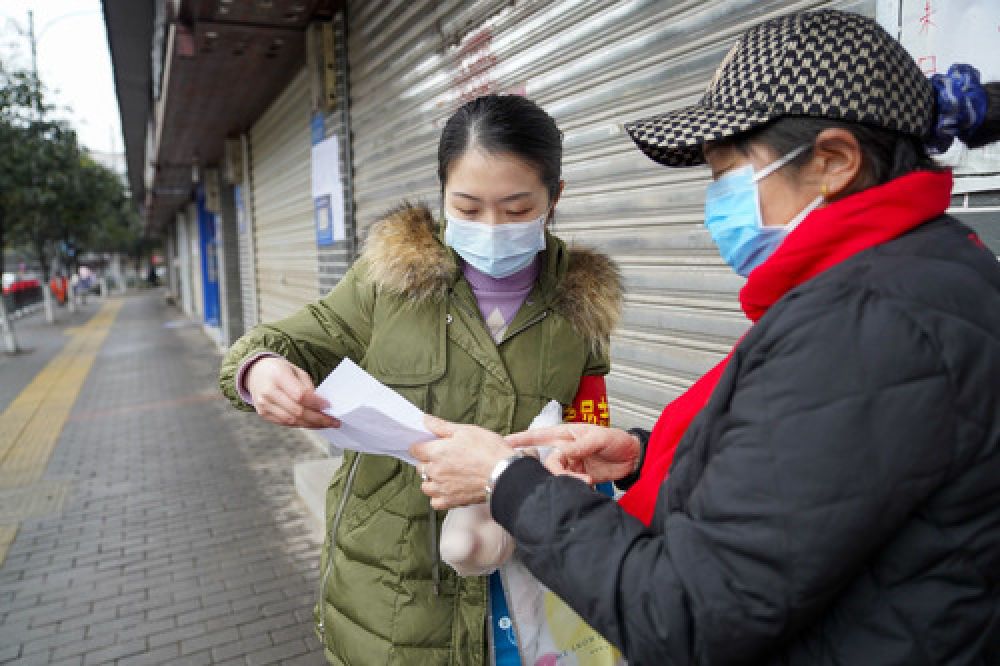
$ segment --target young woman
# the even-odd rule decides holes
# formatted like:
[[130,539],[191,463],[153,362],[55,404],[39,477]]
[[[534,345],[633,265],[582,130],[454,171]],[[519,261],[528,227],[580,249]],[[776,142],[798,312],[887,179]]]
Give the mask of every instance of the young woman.
[[535,460],[515,457],[511,445],[557,445],[563,452],[548,464],[602,480],[625,476],[640,454],[640,441],[621,431],[565,425],[504,440],[470,426],[431,424],[446,439],[413,447],[430,479],[423,487],[439,508],[483,499],[482,485],[492,485],[491,514],[516,540],[522,562],[621,650],[632,666],[675,664],[873,665],[1000,664],[1000,264],[973,232],[947,215],[953,178],[928,158],[925,142],[943,148],[955,137],[973,147],[1000,140],[1000,84],[981,84],[972,68],[959,66],[929,82],[900,45],[870,18],[829,10],[778,17],[748,30],[720,67],[701,103],[629,125],[630,135],[646,154],[667,167],[709,164],[713,178],[706,195],[706,225],[727,264],[748,279],[739,299],[752,325],[728,358],[665,410],[648,441],[641,477],[617,505],[573,479],[553,475]]
[[[608,341],[620,312],[622,296],[618,271],[606,256],[567,246],[547,230],[561,192],[561,134],[552,119],[534,103],[517,96],[485,96],[467,103],[449,119],[440,138],[438,166],[446,223],[440,227],[427,208],[404,206],[372,228],[360,258],[330,295],[282,321],[258,326],[232,346],[221,368],[221,389],[239,409],[255,410],[267,420],[288,426],[336,427],[313,388],[344,358],[350,358],[426,412],[457,422],[474,423],[501,435],[523,430],[551,399],[569,406],[585,377],[605,375],[609,370]],[[437,545],[440,518],[420,489],[419,471],[393,458],[348,452],[327,493],[327,540],[321,560],[321,598],[316,610],[317,625],[330,663],[357,666],[518,663],[515,647],[493,643],[486,621],[502,595],[498,579],[460,578],[440,563]]]

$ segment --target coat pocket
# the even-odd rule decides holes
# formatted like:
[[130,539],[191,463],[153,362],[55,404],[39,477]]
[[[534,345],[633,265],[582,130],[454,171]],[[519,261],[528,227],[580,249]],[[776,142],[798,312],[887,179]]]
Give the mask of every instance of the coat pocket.
[[391,457],[378,455],[363,455],[353,486],[346,491],[350,493],[344,516],[344,527],[348,530],[352,530],[364,524],[388,502],[406,488],[406,475],[403,462]]
[[384,383],[394,388],[422,386],[438,380],[445,374],[447,361],[446,309],[444,304],[406,304],[402,306],[379,308],[371,340],[366,353],[360,364],[364,369]]

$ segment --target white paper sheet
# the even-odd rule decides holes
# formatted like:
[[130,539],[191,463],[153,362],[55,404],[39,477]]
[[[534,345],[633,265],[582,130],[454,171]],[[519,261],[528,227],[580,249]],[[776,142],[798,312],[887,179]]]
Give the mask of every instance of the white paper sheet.
[[397,393],[379,382],[349,359],[344,359],[317,389],[317,393],[332,405],[325,412],[341,420],[341,428],[321,429],[320,433],[337,447],[367,453],[390,455],[415,466],[416,462],[410,455],[407,449],[414,443],[436,439],[423,425],[423,412]]

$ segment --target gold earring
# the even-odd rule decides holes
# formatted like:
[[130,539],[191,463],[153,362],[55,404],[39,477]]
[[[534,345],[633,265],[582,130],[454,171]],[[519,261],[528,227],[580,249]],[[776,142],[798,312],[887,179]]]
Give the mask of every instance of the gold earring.
[[827,184],[823,183],[821,186],[821,191],[820,189],[821,196],[825,199],[827,199],[829,194],[829,189]]

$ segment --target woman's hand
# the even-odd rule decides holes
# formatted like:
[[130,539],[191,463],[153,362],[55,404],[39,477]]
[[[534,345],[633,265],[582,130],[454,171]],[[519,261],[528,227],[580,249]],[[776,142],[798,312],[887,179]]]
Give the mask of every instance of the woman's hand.
[[591,484],[617,480],[626,476],[634,471],[641,452],[638,439],[622,430],[582,423],[569,423],[546,428],[531,430],[507,436],[505,441],[515,448],[538,447],[554,447],[558,449],[546,458],[545,465],[554,475],[572,474]]
[[281,357],[265,357],[254,362],[247,372],[244,383],[253,400],[253,405],[258,413],[266,420],[281,425],[318,429],[341,426],[339,420],[326,414],[322,410],[329,407],[327,401],[317,395],[311,377],[304,371]]
[[421,490],[431,498],[431,505],[438,510],[484,502],[490,475],[496,464],[515,453],[502,437],[488,430],[475,426],[454,424],[431,416],[425,416],[425,426],[441,439],[415,444],[410,448],[410,452],[418,461],[418,469],[424,478]]

